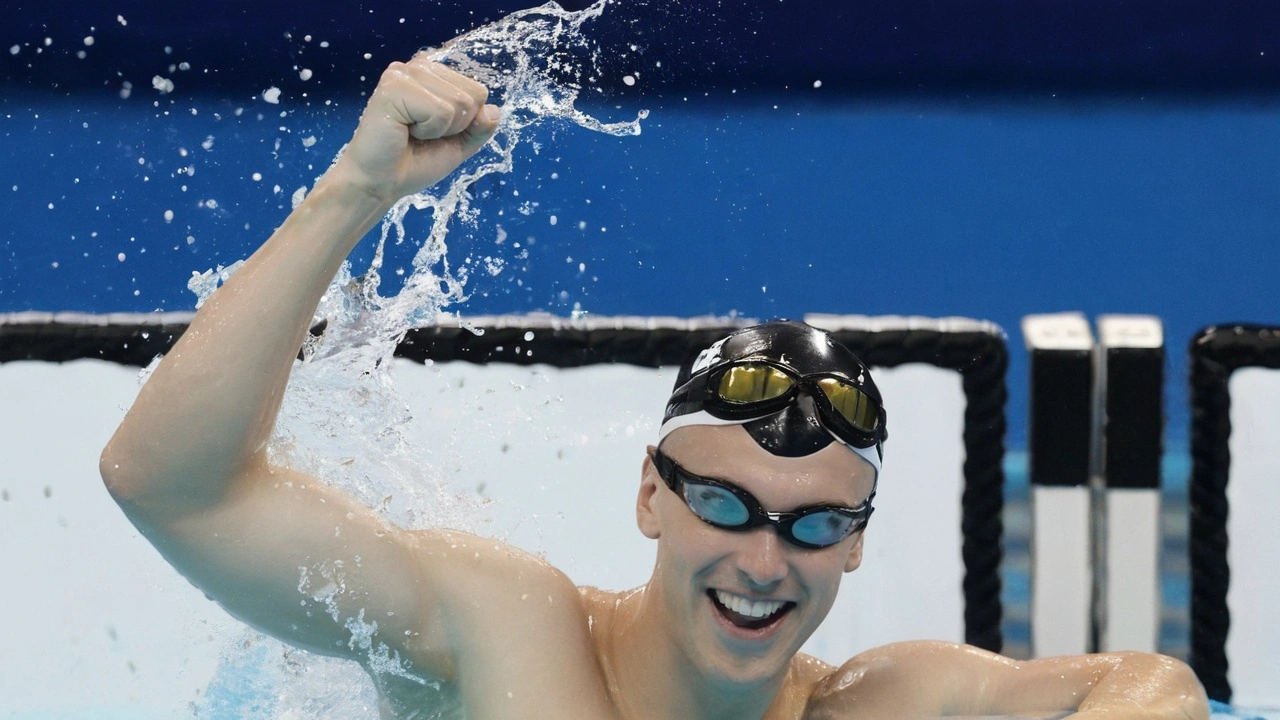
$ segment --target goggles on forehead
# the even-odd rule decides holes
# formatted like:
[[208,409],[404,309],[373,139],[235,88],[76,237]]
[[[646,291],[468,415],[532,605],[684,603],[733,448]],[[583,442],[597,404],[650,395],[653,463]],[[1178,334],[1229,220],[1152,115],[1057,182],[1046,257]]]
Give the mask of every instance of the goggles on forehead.
[[659,449],[655,449],[652,456],[655,468],[668,487],[679,496],[699,519],[719,529],[742,532],[765,525],[772,526],[781,538],[796,546],[807,549],[819,549],[835,545],[854,533],[864,529],[873,511],[872,502],[876,494],[874,490],[857,508],[829,505],[802,507],[790,512],[767,512],[752,494],[737,485],[723,480],[696,475],[685,470]]
[[[701,379],[705,384],[703,408],[714,417],[729,421],[746,420],[779,412],[795,401],[802,389],[812,398],[820,421],[824,427],[843,443],[856,448],[869,448],[877,446],[885,439],[885,411],[879,402],[861,388],[862,382],[832,372],[803,374],[787,365],[773,360],[748,358],[725,363],[711,369]],[[696,389],[691,387],[690,400]]]

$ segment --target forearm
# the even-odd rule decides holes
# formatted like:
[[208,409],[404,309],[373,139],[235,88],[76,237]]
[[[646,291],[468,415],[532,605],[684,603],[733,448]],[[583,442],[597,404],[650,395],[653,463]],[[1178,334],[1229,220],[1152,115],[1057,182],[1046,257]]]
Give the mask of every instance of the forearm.
[[1185,664],[1167,656],[1134,652],[1121,652],[1059,657],[1013,663],[1002,670],[1000,679],[991,685],[987,707],[1002,712],[1062,710],[1075,712],[1067,717],[1080,720],[1108,718],[1112,720],[1180,720],[1186,718],[1202,720],[1208,717],[1207,699],[1195,675]]
[[485,104],[487,90],[478,83],[420,56],[407,63],[393,63],[382,75],[347,149],[303,203],[231,279],[208,299],[190,327],[143,388],[131,411],[104,451],[100,468],[107,485],[127,507],[163,521],[219,503],[233,483],[264,463],[264,447],[272,431],[291,368],[320,299],[349,251],[398,198],[442,179],[483,146],[497,129],[498,109]]
[[851,661],[863,667],[875,667],[875,675],[894,691],[883,695],[885,703],[910,704],[907,715],[924,716],[951,715],[973,716],[1072,713],[1068,718],[1124,720],[1205,720],[1208,716],[1207,698],[1193,672],[1183,663],[1165,656],[1133,652],[1067,656],[1018,661],[973,647],[934,642],[912,642],[893,645],[870,652]]
[[335,167],[262,247],[202,307],[187,330],[149,380],[102,455],[102,474],[116,496],[147,504],[143,497],[155,500],[168,511],[181,511],[216,502],[226,490],[225,484],[259,458],[273,427],[290,371],[318,303],[347,254],[388,208],[385,202],[344,181],[341,166]]

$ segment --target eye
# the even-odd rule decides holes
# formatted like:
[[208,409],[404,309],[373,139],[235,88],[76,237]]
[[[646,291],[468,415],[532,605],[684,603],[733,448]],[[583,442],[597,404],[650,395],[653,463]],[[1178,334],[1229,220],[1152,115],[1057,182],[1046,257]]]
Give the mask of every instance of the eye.
[[712,485],[686,483],[685,488],[686,501],[694,513],[706,520],[716,524],[732,526],[743,525],[749,520],[748,511],[742,501],[726,489]]
[[838,542],[846,537],[853,523],[853,519],[847,515],[831,511],[818,511],[804,516],[797,520],[792,527],[792,534],[802,541],[817,545],[830,545]]

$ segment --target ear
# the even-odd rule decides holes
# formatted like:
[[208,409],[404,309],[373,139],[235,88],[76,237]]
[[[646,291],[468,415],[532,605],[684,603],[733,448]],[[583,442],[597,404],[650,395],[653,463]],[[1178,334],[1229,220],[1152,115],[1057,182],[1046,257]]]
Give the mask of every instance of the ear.
[[858,533],[855,541],[850,549],[845,565],[844,572],[849,573],[857,569],[861,565],[863,554],[863,546],[865,529]]
[[636,514],[637,524],[641,532],[649,539],[657,539],[660,535],[660,527],[654,505],[655,498],[657,494],[659,478],[652,459],[653,446],[648,446],[642,466],[642,472],[636,506]]

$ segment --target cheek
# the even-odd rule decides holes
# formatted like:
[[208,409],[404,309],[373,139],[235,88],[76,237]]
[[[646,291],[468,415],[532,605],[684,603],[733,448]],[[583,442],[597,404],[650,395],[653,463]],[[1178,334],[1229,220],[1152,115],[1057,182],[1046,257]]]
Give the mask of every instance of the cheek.
[[659,561],[667,566],[668,570],[680,572],[689,577],[699,577],[712,571],[733,552],[733,534],[713,527],[695,517],[682,505],[664,518],[658,551]]
[[805,558],[793,565],[802,582],[807,588],[814,602],[823,607],[825,612],[833,603],[841,581],[844,576],[844,559],[848,553],[832,552],[823,553],[822,557]]
[[696,551],[698,545],[714,541],[712,534],[718,531],[700,519],[673,493],[667,492],[665,497],[660,500],[661,526],[664,534],[670,533],[680,546],[687,547],[692,551]]

